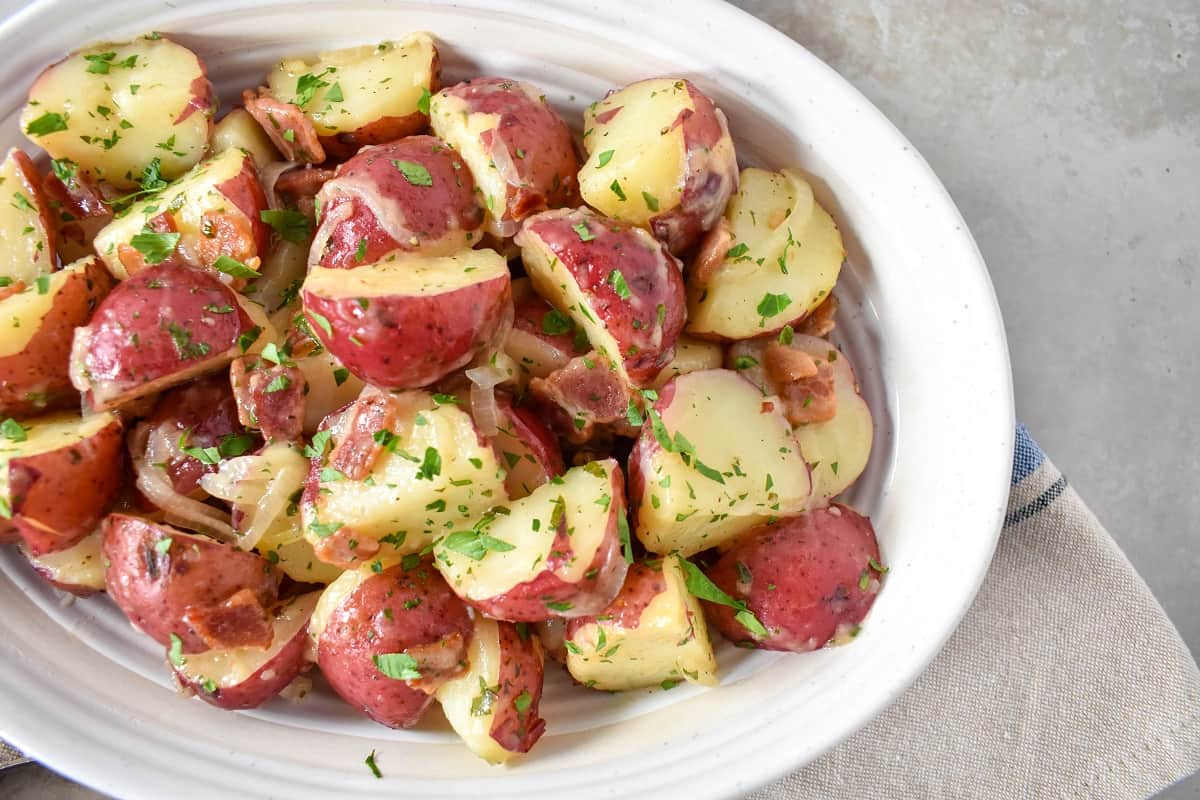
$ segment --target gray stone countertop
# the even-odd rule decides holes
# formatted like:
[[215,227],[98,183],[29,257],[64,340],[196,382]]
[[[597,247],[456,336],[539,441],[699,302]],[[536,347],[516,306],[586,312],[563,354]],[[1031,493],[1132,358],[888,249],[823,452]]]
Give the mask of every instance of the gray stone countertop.
[[[1200,289],[1200,10],[1197,0],[972,2],[857,0],[738,0],[737,4],[789,34],[839,71],[886,113],[926,157],[958,203],[987,261],[1005,317],[1014,370],[1018,415],[1104,523],[1151,587],[1195,654],[1200,652]],[[0,796],[19,800],[99,797],[31,764],[0,773]],[[1166,800],[1200,799],[1200,776],[1162,793]]]

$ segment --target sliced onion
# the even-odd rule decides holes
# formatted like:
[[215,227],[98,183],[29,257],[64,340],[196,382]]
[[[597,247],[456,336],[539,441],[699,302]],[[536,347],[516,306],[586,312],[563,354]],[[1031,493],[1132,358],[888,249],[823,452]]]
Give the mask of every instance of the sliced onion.
[[509,334],[504,345],[506,354],[519,363],[526,365],[530,373],[536,377],[546,377],[553,372],[566,366],[573,354],[557,346],[551,341],[516,327]]
[[275,191],[276,184],[280,176],[294,167],[302,166],[301,162],[283,161],[273,161],[259,169],[260,181],[269,205],[270,209],[279,209],[283,206],[279,201]]
[[201,532],[223,541],[234,542],[235,535],[227,514],[204,503],[176,492],[165,471],[144,457],[134,457],[134,464],[137,487],[149,501],[164,511],[167,522]]
[[201,478],[201,486],[212,495],[230,503],[242,514],[242,530],[236,533],[238,546],[245,550],[254,549],[266,534],[271,531],[284,516],[293,494],[302,486],[310,463],[287,444],[275,444],[258,454],[230,459],[222,463],[217,473],[208,474]]
[[485,365],[466,370],[465,375],[471,381],[470,400],[472,416],[480,433],[487,437],[494,436],[498,431],[501,419],[495,396],[495,387],[505,381],[508,377],[503,370],[491,365]]

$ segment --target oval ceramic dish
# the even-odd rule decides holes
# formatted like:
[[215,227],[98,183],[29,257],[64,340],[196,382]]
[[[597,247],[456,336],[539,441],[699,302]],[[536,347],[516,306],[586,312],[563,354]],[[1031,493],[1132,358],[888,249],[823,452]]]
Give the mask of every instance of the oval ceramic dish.
[[[447,82],[475,75],[503,75],[533,81],[576,126],[583,107],[610,88],[664,73],[693,80],[725,110],[743,165],[798,166],[811,174],[819,199],[839,222],[848,250],[837,339],[854,361],[876,420],[876,445],[868,470],[851,493],[851,502],[873,518],[890,574],[860,637],[850,646],[795,656],[718,647],[722,686],[609,695],[572,689],[562,671],[549,668],[542,708],[549,729],[533,755],[507,768],[490,767],[467,751],[436,712],[414,731],[391,731],[367,721],[321,686],[301,703],[276,700],[254,712],[228,713],[176,695],[157,647],[104,599],[64,604],[12,548],[0,552],[0,735],[59,772],[118,797],[401,797],[474,798],[725,797],[740,794],[801,766],[861,727],[901,693],[940,649],[971,602],[989,563],[1005,509],[1013,438],[1011,384],[1002,323],[984,264],[955,206],[922,158],[880,113],[832,70],[786,37],[732,7],[710,0],[419,3],[376,0],[295,2],[120,0],[94,3],[53,0],[28,6],[0,26],[7,66],[0,98],[0,144],[23,145],[16,117],[37,71],[78,46],[158,29],[204,56],[220,96],[227,101],[259,81],[275,58],[430,31],[441,43]],[[374,748],[384,780],[374,778],[362,761]]]

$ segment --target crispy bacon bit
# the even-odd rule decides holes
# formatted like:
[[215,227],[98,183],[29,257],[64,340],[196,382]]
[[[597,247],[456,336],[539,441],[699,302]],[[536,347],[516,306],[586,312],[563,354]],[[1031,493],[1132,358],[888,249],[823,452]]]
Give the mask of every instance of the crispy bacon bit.
[[723,262],[732,245],[733,240],[729,225],[723,217],[713,229],[706,234],[700,245],[689,272],[689,278],[694,281],[700,286],[708,285],[712,278]]
[[[260,125],[286,160],[322,163],[326,155],[312,122],[299,107],[279,100],[272,95],[267,87],[260,87],[256,90],[245,89],[242,97],[244,106]],[[291,130],[290,140],[284,136]]]
[[391,432],[397,416],[397,408],[389,394],[369,387],[355,402],[351,408],[342,434],[330,456],[329,466],[341,472],[347,479],[357,481],[365,479],[371,471],[385,444],[376,437],[382,431]]
[[381,550],[379,542],[370,538],[360,538],[351,527],[343,525],[327,537],[320,539],[313,544],[314,553],[319,560],[346,569],[356,569]]
[[290,208],[295,208],[309,217],[315,217],[315,208],[314,199],[323,185],[335,175],[335,169],[305,165],[290,169],[280,174],[274,185],[274,193],[281,205]]
[[302,372],[294,366],[277,365],[262,361],[258,356],[245,356],[232,361],[230,379],[237,405],[239,421],[246,426],[259,428],[265,439],[279,441],[298,441],[301,435],[306,406],[306,383]]
[[835,296],[831,294],[803,320],[796,332],[802,334],[820,337],[827,337],[836,327],[835,317],[839,304]]
[[[239,211],[219,211],[203,213],[201,224],[202,236],[195,238],[193,259],[200,264],[213,264],[221,256],[227,256],[254,269],[253,261],[257,261],[258,253],[253,227],[247,216]],[[245,285],[246,279],[239,278],[232,281],[232,285],[237,289]]]
[[779,384],[779,394],[784,404],[784,412],[791,424],[797,425],[830,421],[835,416],[837,408],[832,365],[823,360],[815,360],[817,371],[814,376]]
[[[177,248],[163,261],[156,265],[147,264],[142,253],[129,244],[121,243],[117,248],[117,255],[128,274],[132,275],[153,266],[165,265],[178,266],[187,266],[187,262]],[[155,233],[174,233],[178,231],[173,216],[167,212],[161,212],[148,220],[145,226]]]
[[551,424],[572,443],[587,442],[595,434],[595,424],[613,424],[615,431],[624,435],[636,435],[626,420],[626,413],[632,394],[629,388],[607,359],[593,351],[586,356],[573,358],[567,365],[544,378],[534,378],[530,384],[530,392],[550,411]]
[[466,669],[465,655],[466,641],[461,632],[455,631],[434,642],[410,646],[403,651],[416,661],[417,669],[421,675],[420,679],[410,681],[408,685],[432,695],[442,684],[464,673]]
[[767,344],[764,354],[764,367],[769,378],[777,383],[785,383],[813,377],[819,373],[816,363],[811,356],[804,352],[773,341]]
[[243,588],[232,595],[219,605],[206,605],[192,606],[186,609],[183,619],[211,649],[251,646],[267,648],[273,640],[273,630],[269,614],[254,591],[249,588]]

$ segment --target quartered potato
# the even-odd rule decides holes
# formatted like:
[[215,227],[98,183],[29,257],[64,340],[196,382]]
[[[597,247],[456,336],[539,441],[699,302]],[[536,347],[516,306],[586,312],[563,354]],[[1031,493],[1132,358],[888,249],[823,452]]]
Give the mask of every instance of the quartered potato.
[[0,298],[26,287],[33,286],[38,277],[47,275],[55,269],[55,228],[51,209],[42,191],[40,177],[30,158],[24,152],[13,148],[0,166]]
[[270,138],[253,117],[243,108],[234,108],[215,125],[212,140],[212,150],[215,155],[231,149],[238,149],[250,155],[259,170],[271,163],[280,160],[281,155],[273,145]]
[[81,597],[86,597],[105,590],[105,568],[101,551],[102,536],[98,530],[81,539],[71,547],[37,556],[26,554],[35,571],[56,588]]
[[68,159],[96,178],[119,188],[137,187],[153,161],[157,160],[159,173],[166,179],[177,178],[202,159],[207,149],[217,102],[203,62],[191,50],[153,33],[130,42],[97,44],[76,52],[46,69],[30,87],[29,98],[20,116],[21,129],[29,139],[56,159]]

